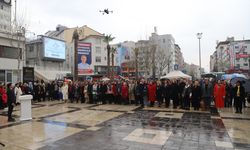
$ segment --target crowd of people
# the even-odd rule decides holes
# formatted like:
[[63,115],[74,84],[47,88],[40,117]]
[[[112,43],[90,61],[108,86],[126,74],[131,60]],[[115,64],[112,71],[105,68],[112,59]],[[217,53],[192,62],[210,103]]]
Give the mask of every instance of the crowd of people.
[[172,101],[173,109],[178,108],[188,110],[192,108],[195,110],[209,110],[212,104],[218,109],[225,107],[230,107],[235,106],[236,113],[242,113],[242,106],[245,105],[245,90],[240,81],[238,81],[235,86],[230,84],[225,81],[220,81],[214,82],[207,79],[194,81],[182,79],[178,80],[167,80],[157,81],[141,79],[138,81],[121,81],[80,81],[74,82],[54,81],[46,84],[43,80],[32,83],[18,83],[14,85],[10,83],[6,86],[1,83],[0,90],[0,107],[3,108],[8,106],[8,121],[14,121],[11,114],[14,106],[15,105],[20,103],[19,96],[25,94],[33,94],[33,100],[38,102],[48,100],[60,100],[65,102],[76,103],[105,104],[120,104],[127,105],[131,104],[151,107],[156,106],[169,108]]

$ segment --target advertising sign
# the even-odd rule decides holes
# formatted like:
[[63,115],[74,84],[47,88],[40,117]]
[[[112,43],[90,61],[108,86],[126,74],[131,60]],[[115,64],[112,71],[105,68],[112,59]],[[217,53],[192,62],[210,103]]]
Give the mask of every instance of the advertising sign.
[[57,60],[57,59],[60,60],[65,60],[65,57],[66,45],[64,41],[54,39],[46,37],[43,37],[44,51],[44,57],[47,58]]
[[78,75],[88,75],[93,74],[92,60],[91,49],[91,43],[78,42],[78,49],[77,47],[78,53]]
[[119,56],[118,61],[120,63],[118,63],[120,67],[124,62],[126,62],[130,60],[130,49],[129,48],[124,46],[120,46],[119,48],[118,46],[118,58]]

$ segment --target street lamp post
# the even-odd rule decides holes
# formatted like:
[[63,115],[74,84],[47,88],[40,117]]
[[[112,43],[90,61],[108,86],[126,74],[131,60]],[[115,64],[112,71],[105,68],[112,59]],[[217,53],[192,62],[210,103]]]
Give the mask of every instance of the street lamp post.
[[200,76],[201,78],[201,49],[200,40],[202,37],[202,33],[197,33],[197,37],[199,41],[199,64]]

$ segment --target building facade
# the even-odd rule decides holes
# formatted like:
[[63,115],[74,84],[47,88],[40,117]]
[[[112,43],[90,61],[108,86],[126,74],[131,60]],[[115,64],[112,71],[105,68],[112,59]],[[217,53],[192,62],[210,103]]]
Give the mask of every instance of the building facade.
[[11,20],[11,0],[8,4],[7,1],[1,0],[0,0],[0,82],[13,82],[13,83],[22,81],[22,69],[24,65],[25,67],[25,55],[24,51],[25,47],[25,29],[23,28],[14,32],[12,31]]
[[[29,67],[34,67],[35,79],[42,79],[46,81],[48,81],[58,79],[63,79],[64,75],[65,77],[67,73],[70,73],[69,66],[66,62],[66,60],[64,59],[51,58],[51,59],[46,58],[45,53],[45,43],[44,38],[46,38],[54,40],[59,41],[58,39],[54,39],[43,36],[39,36],[36,40],[32,40],[28,42],[26,42],[26,66]],[[62,55],[66,55],[66,52],[65,54]]]
[[244,74],[249,75],[250,51],[250,40],[236,40],[235,41],[233,37],[231,38],[227,38],[227,40],[225,41],[218,42],[216,48],[215,52],[210,57],[210,71],[217,72],[215,71],[230,73],[235,73],[235,72]]

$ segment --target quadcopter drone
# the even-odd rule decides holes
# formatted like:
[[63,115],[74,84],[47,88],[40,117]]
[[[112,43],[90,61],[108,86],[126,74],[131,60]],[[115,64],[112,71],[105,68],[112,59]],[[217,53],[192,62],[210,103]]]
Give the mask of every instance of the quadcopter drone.
[[114,12],[107,9],[103,9],[105,10],[99,10],[99,12],[100,12],[104,15],[105,14],[109,14]]

